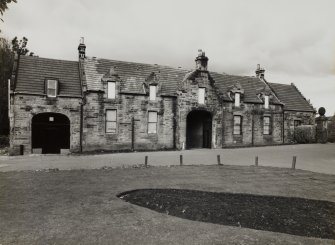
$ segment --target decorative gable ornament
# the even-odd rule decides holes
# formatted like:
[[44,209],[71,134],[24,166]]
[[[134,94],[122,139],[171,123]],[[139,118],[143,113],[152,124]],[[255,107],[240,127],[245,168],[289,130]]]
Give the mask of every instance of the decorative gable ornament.
[[[160,75],[155,72],[151,72],[148,77],[147,77],[143,83],[143,89],[146,94],[149,94],[150,86],[156,86],[156,92],[157,94],[159,90],[160,92]],[[158,72],[159,74],[159,71]]]
[[111,67],[109,71],[102,77],[102,81],[104,82],[113,81],[118,81],[119,79],[119,77],[115,69],[115,67]]
[[230,99],[235,100],[235,94],[237,93],[241,94],[240,95],[241,100],[244,96],[244,90],[239,82],[237,82],[239,81],[235,82],[235,84],[229,87],[228,86],[228,91],[227,93],[229,98],[232,98]]
[[257,94],[258,98],[262,100],[264,103],[265,97],[266,96],[270,97],[269,98],[269,101],[271,101],[273,97],[273,95],[272,91],[268,85],[265,85],[263,88],[259,89],[257,89]]
[[158,75],[154,72],[153,72],[145,79],[145,83],[148,85],[156,85],[156,87],[159,83],[159,75]]

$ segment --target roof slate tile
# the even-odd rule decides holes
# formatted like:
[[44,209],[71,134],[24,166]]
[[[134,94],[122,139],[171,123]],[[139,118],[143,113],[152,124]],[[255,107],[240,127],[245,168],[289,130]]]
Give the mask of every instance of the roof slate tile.
[[79,73],[78,62],[74,61],[70,61],[44,58],[28,56],[20,56],[19,61],[18,71],[15,91],[20,92],[38,94],[45,94],[45,79],[50,78],[58,79],[60,84],[59,89],[59,94],[60,96],[64,95],[68,96],[81,97],[81,86],[80,82]]

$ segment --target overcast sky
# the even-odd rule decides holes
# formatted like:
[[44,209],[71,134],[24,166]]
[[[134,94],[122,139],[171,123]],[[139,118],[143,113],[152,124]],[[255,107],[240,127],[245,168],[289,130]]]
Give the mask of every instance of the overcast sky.
[[194,60],[198,49],[203,49],[209,58],[209,70],[238,75],[253,75],[257,63],[266,69],[265,76],[269,82],[284,83],[295,83],[300,90],[312,103],[314,107],[325,106],[328,115],[334,115],[335,108],[335,0],[317,0],[255,0],[251,1],[231,0],[117,0],[18,0],[17,4],[11,3],[3,18],[5,23],[1,23],[2,36],[9,38],[26,36],[29,40],[27,47],[41,57],[77,60],[77,48],[80,37],[84,37],[87,48],[87,55],[103,58],[182,67],[187,69],[194,68]]

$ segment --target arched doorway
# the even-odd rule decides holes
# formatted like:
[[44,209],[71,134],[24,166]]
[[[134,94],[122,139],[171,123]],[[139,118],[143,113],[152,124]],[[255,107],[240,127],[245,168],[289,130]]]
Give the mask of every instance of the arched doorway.
[[35,115],[32,119],[32,149],[41,149],[41,154],[54,153],[60,153],[62,149],[70,149],[70,122],[67,116],[57,113],[42,113]]
[[212,132],[212,117],[210,113],[206,111],[192,111],[188,114],[187,118],[186,141],[186,145],[188,149],[193,148],[211,148]]

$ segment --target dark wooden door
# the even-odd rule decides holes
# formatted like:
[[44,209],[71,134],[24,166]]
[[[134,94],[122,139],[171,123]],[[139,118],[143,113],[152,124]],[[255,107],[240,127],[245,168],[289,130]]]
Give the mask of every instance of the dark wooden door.
[[62,132],[57,128],[54,128],[50,127],[45,129],[44,142],[42,149],[42,154],[56,154],[60,153],[61,147],[59,140],[59,136]]
[[211,120],[205,120],[203,123],[203,147],[206,148],[211,148],[211,142],[212,128],[212,124]]

